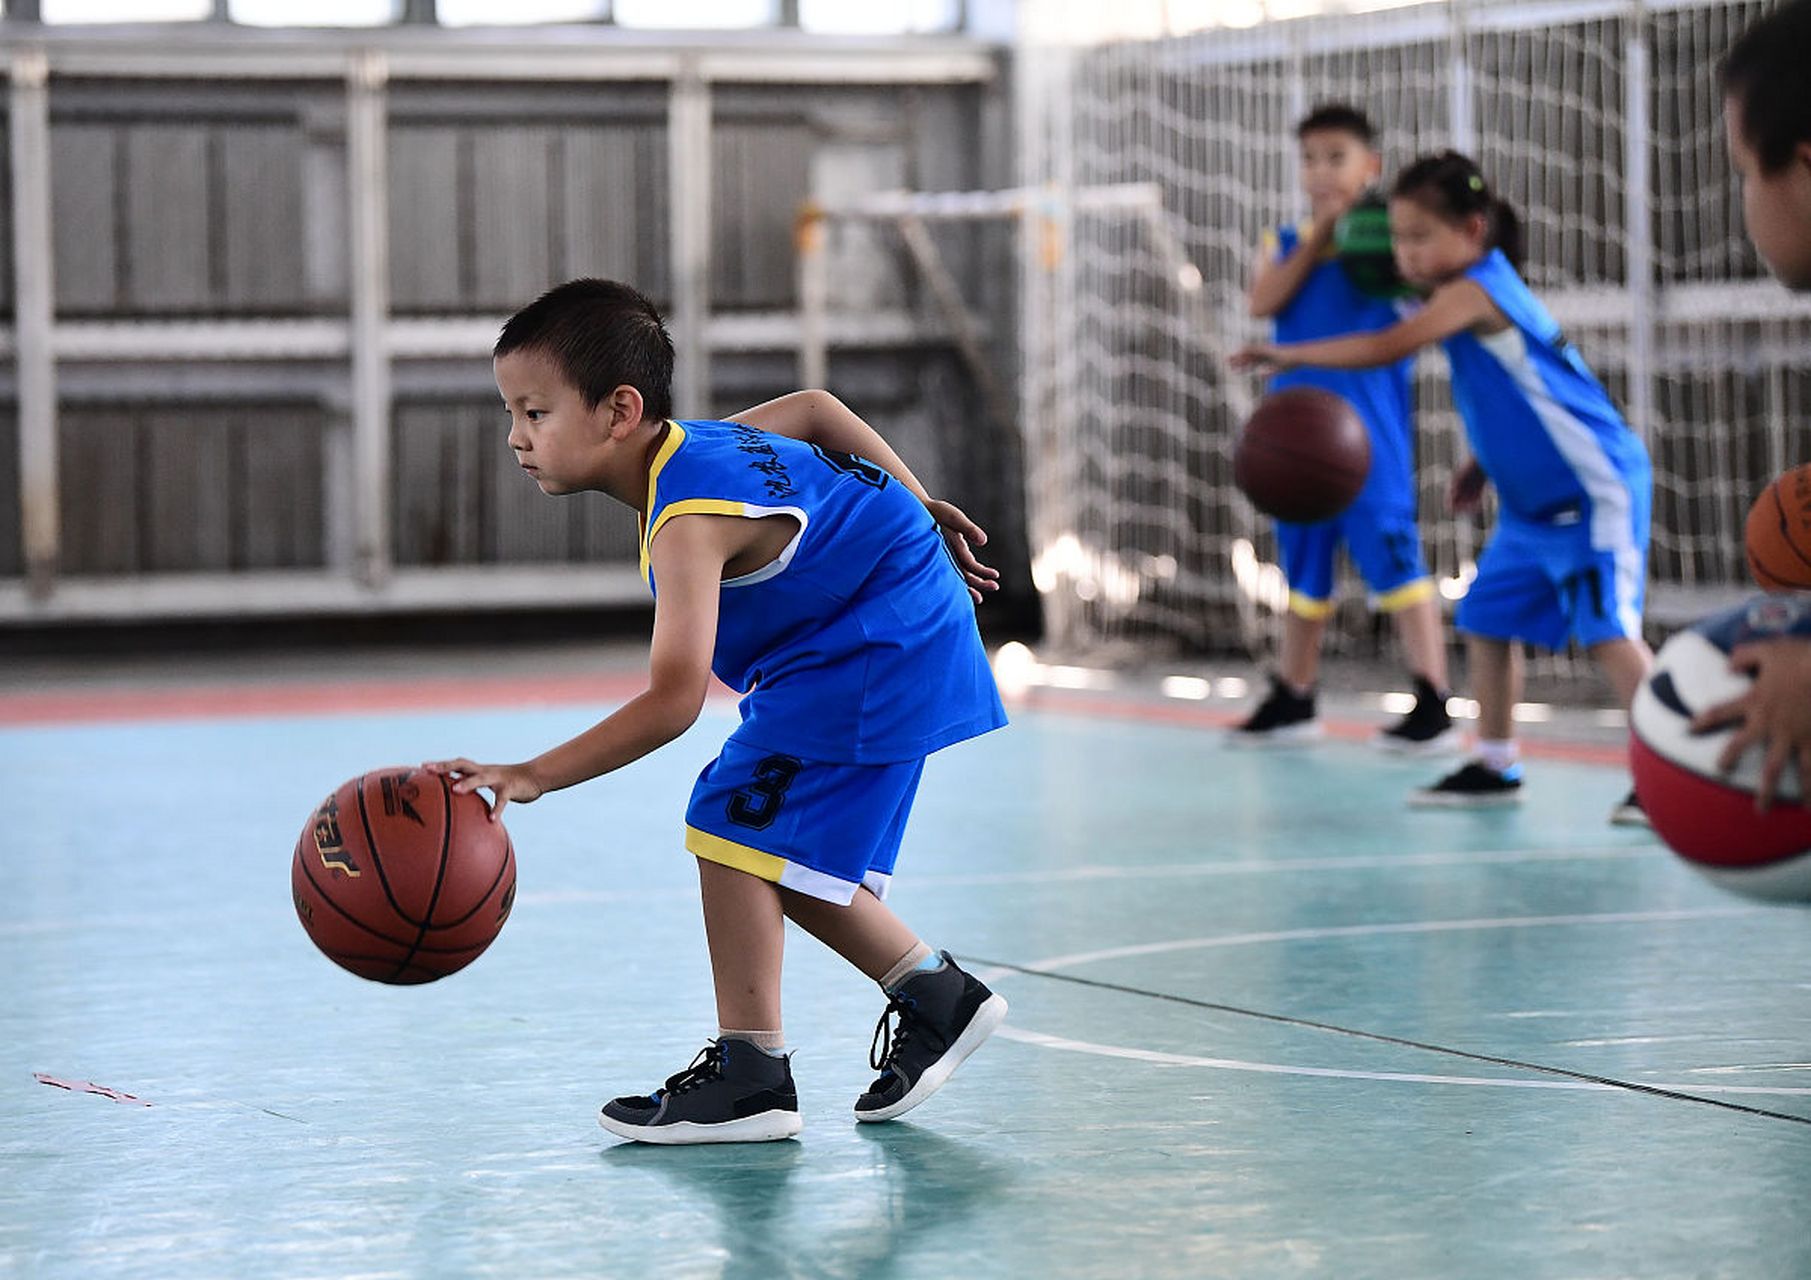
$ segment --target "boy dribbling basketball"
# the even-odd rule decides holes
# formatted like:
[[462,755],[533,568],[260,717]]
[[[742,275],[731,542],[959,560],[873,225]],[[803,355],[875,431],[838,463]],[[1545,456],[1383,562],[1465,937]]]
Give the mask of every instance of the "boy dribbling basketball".
[[923,941],[882,903],[926,755],[1005,723],[972,608],[997,581],[971,552],[986,536],[956,507],[933,499],[873,430],[826,392],[797,392],[720,423],[669,419],[673,346],[654,307],[627,284],[581,279],[553,289],[507,321],[495,347],[495,376],[512,421],[508,441],[522,467],[551,495],[599,489],[639,512],[642,569],[656,600],[648,689],[591,729],[527,762],[499,766],[458,758],[426,766],[455,778],[455,791],[491,790],[492,813],[622,767],[681,735],[698,717],[712,672],[745,694],[740,725],[698,780],[686,816],[686,847],[697,859],[718,1016],[718,1033],[692,1063],[649,1094],[622,1096],[604,1106],[599,1123],[622,1138],[661,1144],[776,1140],[802,1128],[781,1025],[779,976],[787,917],[881,985],[889,1000],[876,1034],[878,1078],[854,1105],[859,1121],[889,1120],[922,1103],[1003,1020],[1006,1002]]
[[[1417,518],[1413,416],[1407,359],[1380,368],[1357,370],[1302,369],[1286,371],[1270,381],[1269,391],[1305,385],[1330,391],[1352,404],[1371,440],[1371,469],[1361,492],[1346,511],[1332,519],[1306,524],[1277,521],[1276,538],[1289,592],[1278,664],[1265,699],[1229,736],[1234,745],[1257,746],[1296,741],[1319,735],[1315,692],[1325,631],[1335,607],[1335,557],[1342,545],[1370,588],[1374,607],[1391,615],[1415,689],[1415,703],[1403,717],[1377,734],[1375,744],[1388,752],[1413,753],[1443,750],[1457,738],[1446,704],[1450,693],[1443,633],[1435,587],[1424,560]],[[1389,327],[1398,319],[1394,303],[1368,294],[1347,273],[1334,250],[1334,228],[1382,172],[1372,126],[1364,114],[1345,104],[1327,104],[1314,109],[1297,126],[1302,184],[1310,203],[1310,222],[1280,228],[1267,236],[1248,293],[1250,314],[1271,319],[1278,342],[1294,342]]]

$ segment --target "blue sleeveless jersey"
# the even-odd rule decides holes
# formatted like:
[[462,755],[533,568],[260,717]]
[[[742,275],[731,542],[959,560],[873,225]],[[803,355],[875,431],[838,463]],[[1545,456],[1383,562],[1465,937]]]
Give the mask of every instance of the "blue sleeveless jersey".
[[1536,524],[1570,523],[1586,516],[1614,522],[1629,510],[1628,490],[1652,488],[1648,453],[1559,327],[1500,250],[1494,250],[1463,275],[1479,285],[1512,326],[1501,333],[1482,337],[1467,331],[1442,342],[1450,362],[1453,394],[1478,462],[1495,486],[1505,513]]
[[[1334,392],[1350,402],[1370,431],[1373,466],[1354,507],[1414,506],[1414,442],[1410,388],[1411,358],[1390,365],[1360,370],[1297,368],[1274,375],[1268,387],[1273,391],[1295,386],[1312,386]],[[1314,266],[1299,290],[1273,320],[1274,339],[1280,343],[1303,342],[1387,329],[1400,319],[1395,303],[1371,297],[1357,288],[1334,256]],[[1300,240],[1298,228],[1282,227],[1275,234],[1279,259],[1294,251]]]
[[1005,716],[977,629],[972,600],[931,516],[914,495],[872,462],[739,424],[689,421],[673,424],[651,467],[641,555],[642,572],[656,593],[647,551],[667,519],[697,513],[759,518],[784,513],[799,522],[799,533],[776,560],[753,573],[723,582],[712,668],[720,680],[745,695],[735,741],[828,763],[879,764],[909,760],[1001,726]]

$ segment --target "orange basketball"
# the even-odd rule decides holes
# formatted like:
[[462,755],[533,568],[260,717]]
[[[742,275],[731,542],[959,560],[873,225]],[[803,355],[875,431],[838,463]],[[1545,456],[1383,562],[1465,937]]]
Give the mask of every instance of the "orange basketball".
[[1745,526],[1745,547],[1748,567],[1757,584],[1767,591],[1811,590],[1811,463],[1791,469],[1770,483],[1750,507]]
[[342,784],[312,815],[299,838],[292,863],[292,894],[304,930],[325,955],[354,974],[387,984],[428,983],[465,967],[490,945],[507,919],[514,897],[516,872],[511,841],[501,823],[490,821],[486,804],[477,794],[455,794],[444,776],[404,766],[374,770]]

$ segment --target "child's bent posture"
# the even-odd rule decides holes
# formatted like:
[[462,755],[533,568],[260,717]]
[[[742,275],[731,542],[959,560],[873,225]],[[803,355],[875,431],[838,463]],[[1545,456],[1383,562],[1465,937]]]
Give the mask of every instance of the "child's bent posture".
[[741,724],[698,779],[686,816],[686,847],[697,858],[718,1015],[718,1033],[691,1065],[650,1094],[619,1097],[604,1106],[599,1123],[618,1136],[662,1144],[774,1140],[802,1128],[781,1025],[780,976],[787,917],[881,985],[888,998],[872,1061],[879,1076],[854,1105],[858,1120],[889,1120],[925,1101],[1004,1019],[1005,1001],[921,940],[883,903],[926,755],[1005,724],[972,609],[997,576],[972,554],[986,536],[954,506],[934,500],[873,430],[827,393],[803,392],[752,409],[732,423],[669,420],[672,345],[653,306],[627,285],[583,279],[555,288],[508,321],[495,348],[495,374],[512,422],[508,444],[545,493],[603,490],[640,513],[642,568],[656,599],[648,689],[587,732],[520,765],[486,765],[459,758],[430,766],[454,776],[456,790],[491,789],[494,812],[621,767],[677,737],[697,719],[712,672],[744,694]]

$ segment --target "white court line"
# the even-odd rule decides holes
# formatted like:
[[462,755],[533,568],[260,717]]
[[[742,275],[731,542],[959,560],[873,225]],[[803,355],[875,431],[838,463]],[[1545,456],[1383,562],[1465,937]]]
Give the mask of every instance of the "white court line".
[[912,876],[911,885],[928,887],[971,886],[1158,878],[1187,878],[1237,875],[1482,865],[1589,860],[1652,859],[1673,857],[1664,847],[1657,844],[1644,846],[1611,846],[1585,848],[1464,851],[1336,857],[1130,865],[1089,864],[1077,867],[1035,871]]
[[[1236,875],[1364,870],[1596,860],[1643,860],[1673,857],[1664,847],[1621,845],[1579,848],[1464,851],[1268,860],[1264,861],[1125,865],[1090,864],[1078,867],[1017,872],[909,876],[910,886],[928,888],[1172,878],[1197,878]],[[667,890],[599,890],[570,888],[533,891],[517,895],[517,906],[633,902],[651,899],[695,896],[695,888]]]
[[[1692,910],[1629,912],[1389,923],[1236,934],[1121,947],[1055,957],[1023,966],[1034,973],[1046,973],[1099,961],[1183,950],[1329,938],[1589,924],[1619,924],[1738,917],[1766,913],[1766,907],[1724,907]],[[1009,1026],[995,1033],[1041,1047],[1177,1066],[1191,1066],[1281,1074],[1509,1088],[1553,1088],[1596,1091],[1617,1090],[1617,1086],[1577,1080],[1530,1080],[1361,1071],[1333,1068],[1301,1067],[1188,1056],[1074,1040]],[[1750,1086],[1664,1085],[1632,1081],[1645,1087],[1682,1093],[1811,1096],[1811,1088]],[[995,967],[975,976],[991,985],[1020,972]]]
[[[1429,934],[1449,932],[1604,924],[1649,923],[1752,916],[1778,910],[1766,907],[1722,907],[1684,910],[1461,919],[1444,921],[1417,921],[1311,928],[1223,935],[1147,943],[1069,954],[1027,964],[1023,968],[1036,972],[1050,972],[1103,961],[1189,950],[1240,946],[1274,942],[1307,941],[1370,936]],[[990,984],[1017,971],[996,969],[975,976]]]
[[[1612,1092],[1629,1092],[1620,1086],[1573,1079],[1537,1079],[1457,1076],[1294,1066],[1177,1054],[1081,1041],[1009,1025],[1001,1027],[995,1034],[1014,1041],[1050,1049],[1145,1062],[1163,1066],[1206,1068],[1271,1074],[1458,1086]],[[1664,1085],[1641,1081],[1630,1082],[1645,1087],[1675,1092],[1724,1093],[1776,1096],[1811,1096],[1811,1088],[1742,1086]]]

